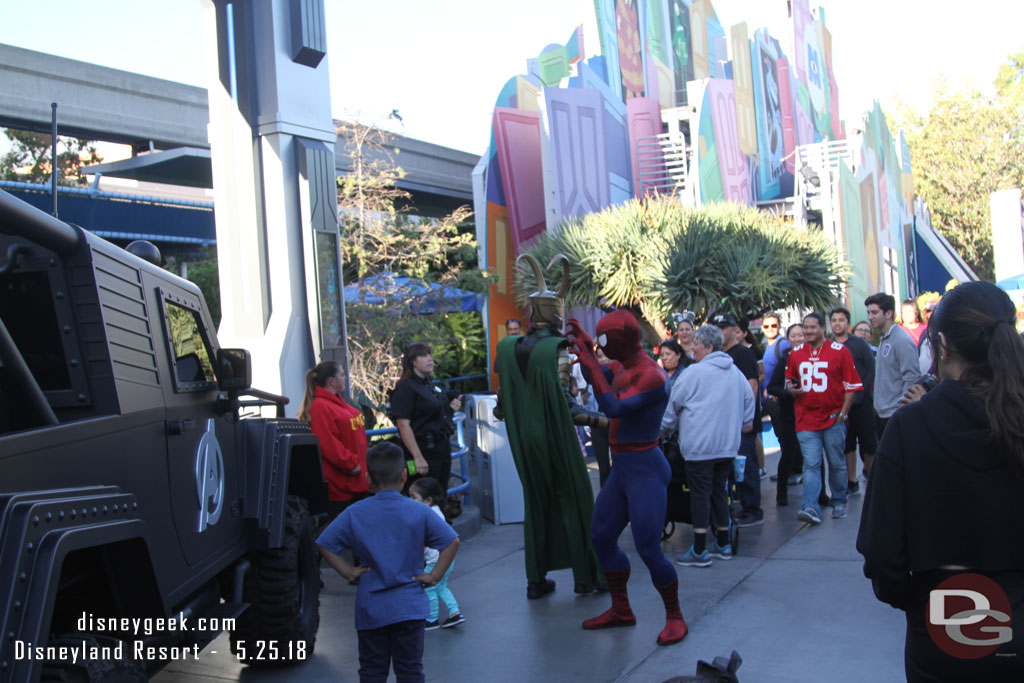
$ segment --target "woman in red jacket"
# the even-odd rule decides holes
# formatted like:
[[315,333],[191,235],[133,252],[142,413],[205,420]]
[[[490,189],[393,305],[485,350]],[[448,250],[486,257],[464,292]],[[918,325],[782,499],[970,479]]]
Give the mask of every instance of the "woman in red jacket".
[[299,420],[309,423],[314,434],[318,437],[324,474],[329,484],[330,512],[336,515],[353,503],[368,496],[369,486],[366,469],[367,438],[364,419],[361,412],[347,403],[340,395],[345,387],[346,377],[341,366],[336,361],[323,361],[306,373],[306,390],[298,416]]

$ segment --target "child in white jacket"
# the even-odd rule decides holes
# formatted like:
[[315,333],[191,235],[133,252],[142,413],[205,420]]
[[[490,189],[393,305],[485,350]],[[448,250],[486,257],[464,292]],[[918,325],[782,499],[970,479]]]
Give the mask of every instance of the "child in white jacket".
[[[448,586],[448,579],[453,567],[449,567],[443,577],[436,585],[425,588],[429,601],[430,616],[425,626],[426,631],[457,626],[465,621],[454,595]],[[446,519],[441,506],[446,504],[447,497],[437,481],[429,477],[423,477],[410,484],[409,494],[412,499],[427,505],[441,518]],[[424,547],[425,573],[429,573],[438,561],[439,551],[433,548]],[[443,623],[439,623],[439,598],[444,601],[449,616]]]

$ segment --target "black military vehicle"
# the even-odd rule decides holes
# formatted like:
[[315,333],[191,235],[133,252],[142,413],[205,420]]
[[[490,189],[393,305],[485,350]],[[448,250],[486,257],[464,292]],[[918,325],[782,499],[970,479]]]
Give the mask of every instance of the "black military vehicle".
[[[269,665],[301,661],[312,655],[318,624],[320,577],[311,516],[323,511],[327,499],[316,439],[305,425],[282,417],[286,399],[250,389],[251,363],[246,350],[220,348],[203,296],[196,286],[75,226],[65,224],[0,190],[0,635],[0,681],[73,680],[98,681],[144,680],[170,660],[193,657],[222,630],[231,631],[231,650],[243,662]],[[239,418],[239,414],[258,404],[277,405],[277,418]]]

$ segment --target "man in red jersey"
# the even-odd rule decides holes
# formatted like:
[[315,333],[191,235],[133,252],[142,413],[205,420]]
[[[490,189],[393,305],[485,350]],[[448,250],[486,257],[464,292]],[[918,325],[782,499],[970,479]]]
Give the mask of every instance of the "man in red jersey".
[[804,459],[802,505],[797,518],[815,525],[821,523],[818,499],[822,485],[820,469],[823,451],[828,460],[829,482],[832,493],[833,519],[846,517],[847,477],[844,452],[847,418],[856,392],[863,389],[850,352],[842,343],[824,340],[825,321],[821,314],[812,312],[803,319],[805,343],[794,348],[787,362],[785,374],[788,390],[795,400],[796,431]]

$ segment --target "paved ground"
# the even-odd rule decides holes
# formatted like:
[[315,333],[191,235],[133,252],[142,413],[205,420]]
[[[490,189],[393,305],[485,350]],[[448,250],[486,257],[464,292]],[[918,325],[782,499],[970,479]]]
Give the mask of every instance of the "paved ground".
[[[606,609],[608,596],[575,597],[569,571],[552,573],[559,585],[555,593],[541,600],[526,601],[521,525],[483,526],[481,532],[463,542],[450,583],[468,620],[463,626],[426,633],[425,667],[429,680],[509,682],[538,681],[659,681],[695,670],[696,662],[737,650],[744,659],[739,680],[760,683],[902,681],[903,614],[875,600],[854,547],[862,497],[852,498],[848,518],[809,528],[795,520],[799,487],[791,488],[789,508],[774,507],[774,484],[763,479],[766,525],[742,531],[738,557],[705,569],[678,567],[683,610],[691,632],[679,645],[658,648],[654,639],[663,625],[663,608],[633,547],[628,528],[621,543],[633,562],[634,573],[630,586],[631,601],[640,621],[636,627],[594,632],[582,632],[579,622]],[[355,588],[326,570],[321,603],[321,624],[314,657],[298,668],[265,671],[243,668],[230,657],[226,635],[215,641],[194,661],[171,664],[155,680],[159,683],[230,681],[358,681],[356,639],[352,623]],[[663,547],[671,556],[683,551],[691,542],[690,527],[681,525]]]

